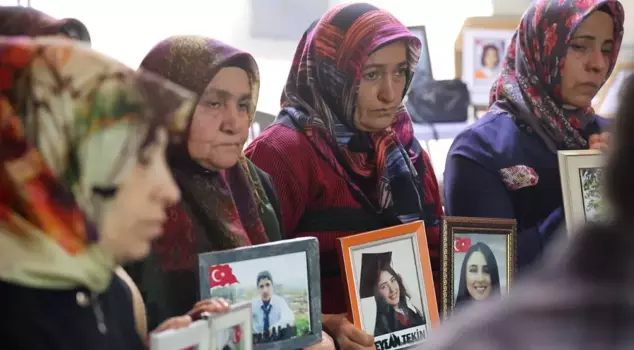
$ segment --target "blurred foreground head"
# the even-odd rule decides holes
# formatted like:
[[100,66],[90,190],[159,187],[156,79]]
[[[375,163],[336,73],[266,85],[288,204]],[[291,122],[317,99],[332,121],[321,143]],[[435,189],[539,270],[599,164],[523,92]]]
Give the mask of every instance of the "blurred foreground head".
[[56,19],[44,13],[30,7],[12,6],[0,6],[0,36],[51,36],[60,35],[68,37],[72,39],[90,44],[91,41],[89,33],[85,25],[80,21],[74,18]]

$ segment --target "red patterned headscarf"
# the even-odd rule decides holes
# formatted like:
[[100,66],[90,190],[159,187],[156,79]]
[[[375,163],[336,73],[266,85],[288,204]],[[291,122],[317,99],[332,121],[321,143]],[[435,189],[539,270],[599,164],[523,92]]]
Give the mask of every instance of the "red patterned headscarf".
[[82,42],[90,43],[91,39],[88,31],[85,25],[80,21],[74,18],[56,19],[48,15],[33,8],[17,6],[0,6],[0,36],[29,36],[33,37],[38,36],[63,35]]
[[[289,76],[281,100],[282,110],[276,120],[301,131],[311,142],[315,148],[348,183],[353,192],[378,213],[391,211],[402,223],[421,219],[423,210],[423,193],[419,176],[412,163],[421,157],[422,148],[414,137],[411,119],[403,105],[399,107],[391,127],[381,132],[369,133],[355,129],[353,120],[358,96],[358,88],[365,62],[373,52],[389,43],[401,40],[406,43],[409,68],[408,80],[403,95],[407,90],[419,58],[421,42],[405,26],[389,13],[366,3],[339,5],[327,12],[305,32],[297,48]],[[376,178],[376,188],[369,193],[356,184],[353,178]]]
[[588,142],[579,130],[594,118],[594,111],[591,107],[584,109],[570,109],[562,107],[561,84],[561,73],[564,66],[569,42],[578,26],[595,11],[600,10],[612,16],[614,24],[614,42],[607,79],[615,66],[623,36],[624,11],[622,5],[616,0],[538,0],[533,2],[522,18],[519,26],[513,37],[502,65],[502,71],[499,78],[492,88],[490,99],[491,111],[495,113],[508,112],[514,116],[519,126],[529,131],[537,133],[554,153],[560,149],[583,149],[588,147]]

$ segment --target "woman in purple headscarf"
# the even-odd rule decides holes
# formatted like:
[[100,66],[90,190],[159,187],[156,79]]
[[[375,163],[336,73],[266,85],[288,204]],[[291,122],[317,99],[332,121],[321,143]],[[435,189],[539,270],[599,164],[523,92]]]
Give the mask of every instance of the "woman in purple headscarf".
[[456,137],[448,155],[444,177],[446,214],[454,216],[512,218],[518,221],[518,243],[517,262],[520,269],[530,264],[538,258],[554,232],[564,220],[557,154],[558,150],[578,150],[603,147],[599,136],[607,122],[595,114],[591,106],[592,100],[611,73],[618,55],[623,35],[624,14],[622,5],[616,0],[539,0],[533,2],[522,18],[504,59],[500,76],[492,88],[490,109],[487,114]]

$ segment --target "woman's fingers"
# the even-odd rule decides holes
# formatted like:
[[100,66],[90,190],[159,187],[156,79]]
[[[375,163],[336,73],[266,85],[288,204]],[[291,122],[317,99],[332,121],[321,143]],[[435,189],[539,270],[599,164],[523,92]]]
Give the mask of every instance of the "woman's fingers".
[[165,321],[158,327],[152,333],[156,333],[172,329],[176,329],[183,328],[188,326],[192,323],[192,319],[189,315],[180,316],[171,318]]
[[195,319],[199,318],[201,313],[207,312],[212,313],[224,312],[230,309],[230,303],[224,299],[220,298],[214,298],[202,300],[196,303],[192,309],[188,313],[188,315]]

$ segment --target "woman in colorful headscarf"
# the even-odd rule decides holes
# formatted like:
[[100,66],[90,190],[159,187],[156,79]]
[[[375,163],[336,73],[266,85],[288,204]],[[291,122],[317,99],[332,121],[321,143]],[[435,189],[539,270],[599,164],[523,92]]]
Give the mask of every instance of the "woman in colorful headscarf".
[[518,221],[518,242],[517,263],[520,270],[537,259],[555,231],[564,221],[557,151],[603,148],[600,135],[607,122],[594,114],[591,101],[611,73],[616,61],[622,40],[624,15],[622,5],[616,0],[541,0],[533,2],[523,17],[507,51],[499,78],[492,88],[490,109],[487,114],[456,137],[448,155],[444,177],[446,215],[477,217],[512,218]]
[[85,25],[80,21],[74,18],[56,19],[31,7],[11,6],[0,6],[0,36],[29,36],[33,37],[40,36],[51,36],[60,35],[89,44],[92,42],[88,31]]
[[168,141],[179,139],[194,105],[194,95],[165,80],[144,72],[139,73],[70,40],[55,37],[31,39],[1,37],[0,45],[0,198],[0,298],[3,302],[2,315],[8,320],[0,329],[0,343],[12,349],[143,349],[143,341],[137,332],[130,288],[115,271],[118,264],[143,257],[148,253],[151,241],[161,234],[167,207],[178,201],[180,195],[165,161],[165,151]]
[[269,242],[280,238],[276,195],[268,176],[241,155],[255,111],[259,89],[259,72],[255,61],[251,55],[209,38],[194,36],[175,36],[161,41],[147,55],[141,63],[142,68],[152,71],[199,94],[200,98],[191,121],[186,128],[186,142],[168,149],[168,161],[182,193],[182,202],[168,210],[169,219],[165,227],[165,234],[155,242],[150,257],[141,263],[126,268],[140,289],[147,306],[148,324],[150,329],[166,318],[185,313],[198,298],[198,278],[197,253],[222,250]]
[[[414,137],[411,119],[401,103],[415,69],[420,50],[420,42],[406,27],[390,14],[369,4],[358,3],[338,6],[326,13],[306,31],[299,44],[281,101],[282,109],[275,122],[249,145],[245,153],[258,166],[272,176],[280,197],[283,227],[288,237],[316,236],[320,243],[322,286],[322,309],[325,314],[341,314],[346,312],[345,295],[337,253],[337,238],[424,219],[433,268],[437,274],[439,270],[439,218],[442,213],[436,178],[428,156]],[[358,335],[344,318],[325,315],[324,325],[337,336],[344,347],[360,341],[367,346],[374,346],[364,334]],[[346,329],[351,329],[351,334],[344,335]]]

